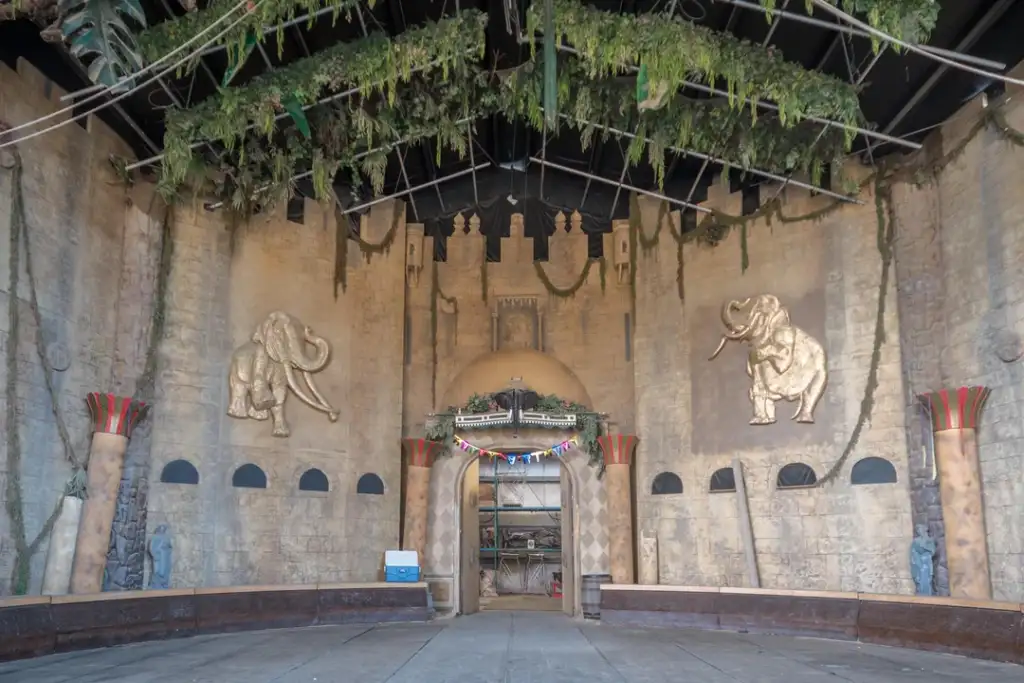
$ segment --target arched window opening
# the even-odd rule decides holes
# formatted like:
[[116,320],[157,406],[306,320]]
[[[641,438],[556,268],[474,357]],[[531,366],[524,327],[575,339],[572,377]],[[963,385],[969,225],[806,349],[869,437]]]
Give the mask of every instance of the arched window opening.
[[736,492],[735,472],[731,467],[726,467],[715,471],[711,476],[710,485],[710,492]]
[[373,473],[366,473],[360,477],[357,483],[357,494],[380,495],[384,495],[384,484],[381,478],[377,475]]
[[799,488],[812,486],[817,483],[817,478],[813,469],[808,465],[801,463],[791,463],[784,466],[779,472],[777,480],[777,487],[781,489],[784,488]]
[[166,464],[161,472],[160,479],[161,483],[191,485],[197,485],[199,482],[199,474],[196,468],[189,461],[182,459],[177,459]]
[[302,474],[299,481],[299,491],[329,492],[329,482],[327,476],[320,470],[316,468],[311,468]]
[[851,485],[863,485],[897,483],[897,474],[894,465],[884,458],[876,457],[866,457],[857,462],[853,467],[851,473]]
[[267,489],[267,477],[263,470],[254,464],[244,464],[235,471],[232,478],[232,486],[239,488],[250,488]]
[[652,495],[671,495],[683,493],[683,485],[681,479],[677,474],[670,472],[662,472],[655,477],[652,483],[651,491]]

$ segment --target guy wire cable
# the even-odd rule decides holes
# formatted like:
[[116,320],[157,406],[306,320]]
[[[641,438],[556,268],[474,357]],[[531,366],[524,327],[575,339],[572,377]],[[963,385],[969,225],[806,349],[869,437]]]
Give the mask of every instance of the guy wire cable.
[[[137,90],[150,84],[176,69],[206,47],[214,43],[229,32],[246,18],[247,14],[243,14],[209,41],[165,70],[155,75],[143,82],[112,99],[89,110],[53,125],[35,132],[9,140],[0,144],[0,150],[5,148],[36,137],[52,131],[95,113],[124,99]],[[261,4],[264,0],[259,0],[253,5],[253,10]]]
[[[171,52],[145,67],[141,70],[126,77],[111,86],[106,86],[94,93],[62,109],[50,113],[28,122],[20,124],[4,131],[6,133],[12,133],[54,118],[108,94],[125,84],[140,77],[201,38],[236,11],[245,5],[248,0],[240,0],[239,3],[205,29]],[[196,51],[192,52],[185,60],[192,57],[212,43],[206,43]],[[130,94],[143,86],[139,85],[131,88],[126,92]],[[215,41],[223,34],[219,34],[214,40]],[[250,11],[255,10],[255,6]]]

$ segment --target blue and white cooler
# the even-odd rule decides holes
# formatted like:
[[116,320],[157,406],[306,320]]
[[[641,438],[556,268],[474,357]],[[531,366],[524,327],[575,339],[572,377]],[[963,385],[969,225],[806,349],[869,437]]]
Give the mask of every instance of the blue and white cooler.
[[387,550],[385,554],[385,582],[414,583],[420,581],[420,569],[418,561],[418,553],[413,550]]

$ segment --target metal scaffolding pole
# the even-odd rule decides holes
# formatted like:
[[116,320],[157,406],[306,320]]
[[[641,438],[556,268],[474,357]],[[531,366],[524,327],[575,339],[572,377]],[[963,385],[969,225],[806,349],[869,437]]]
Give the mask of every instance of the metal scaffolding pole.
[[[360,89],[356,87],[324,97],[311,104],[303,106],[302,110],[307,111],[312,108],[354,95],[359,93]],[[127,166],[125,170],[133,170],[140,167],[153,164],[163,159],[164,155],[160,154],[136,162]],[[433,67],[440,63],[440,59],[425,66],[418,69],[413,69],[410,73],[416,73]],[[285,112],[274,116],[275,123],[290,116],[289,112]],[[205,141],[198,141],[190,146],[191,149],[195,149],[209,142]],[[249,124],[242,132],[246,132],[255,127],[255,124]],[[374,84],[374,86],[382,84],[384,81]]]
[[[859,204],[864,203],[859,200],[807,183],[791,180],[790,183],[799,187],[851,203]],[[630,133],[600,124],[595,123],[561,114],[560,117],[584,125],[588,125],[615,135],[632,139],[638,137]],[[707,154],[684,148],[668,146],[667,150],[701,159],[707,162],[726,164],[725,160]],[[787,180],[784,176],[755,168],[744,168],[745,171],[784,183]],[[643,138],[646,143],[654,142],[647,138]]]
[[531,162],[570,174],[615,186],[640,194],[653,197],[686,208],[690,208],[702,213],[711,213],[711,210],[689,202],[673,198],[663,194],[643,189],[630,185],[616,182],[606,178],[551,162],[535,157],[530,157]]
[[[786,10],[786,3],[782,8],[769,11],[761,4],[747,0],[713,0],[720,2],[786,19],[832,31],[865,38],[870,40],[874,37],[867,31],[840,23],[835,23],[819,19],[803,14]],[[919,49],[928,53],[991,69],[1001,70],[1005,69],[1007,64],[966,54],[957,50],[949,50],[926,45],[915,45]]]
[[478,165],[450,174],[405,190],[372,200],[347,209],[343,209],[342,213],[346,215],[375,205],[395,198],[399,198],[437,185],[464,176],[469,175],[489,166],[486,162]]
[[[910,98],[901,109],[886,125],[882,130],[886,133],[891,133],[896,127],[932,90],[951,67],[942,63]],[[956,50],[963,50],[970,49],[991,26],[1014,4],[1015,0],[998,0],[971,29],[968,33],[956,46]]]

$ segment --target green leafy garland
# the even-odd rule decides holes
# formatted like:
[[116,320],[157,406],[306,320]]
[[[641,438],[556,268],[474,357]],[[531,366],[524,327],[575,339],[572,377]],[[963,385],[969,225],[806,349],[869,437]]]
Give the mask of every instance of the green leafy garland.
[[[343,14],[351,21],[351,12],[359,6],[359,0],[263,0],[252,8],[244,10],[244,18],[214,44],[227,46],[236,56],[244,50],[247,35],[254,35],[261,43],[265,38],[264,27],[292,20],[299,14],[310,14],[333,6],[332,22]],[[137,37],[139,47],[147,62],[152,63],[171,53],[186,42],[210,27],[227,14],[238,4],[238,0],[212,0],[205,8],[157,24],[141,32]],[[206,36],[207,40],[214,38],[220,31],[226,29],[239,15],[232,15],[231,20],[222,22]],[[282,55],[284,40],[284,29],[278,28],[275,35],[278,43],[278,55]],[[200,62],[198,57],[182,66],[183,73],[192,70]],[[377,0],[367,0],[367,4],[372,9]]]
[[[588,454],[588,465],[599,468],[603,467],[603,457],[598,441],[600,434],[600,415],[591,411],[586,407],[578,403],[562,399],[555,395],[539,395],[536,405],[530,412],[537,412],[553,416],[576,415],[576,428],[579,433],[579,447]],[[441,455],[451,455],[457,414],[481,414],[500,411],[493,394],[474,394],[461,406],[449,406],[445,413],[432,416],[425,429],[425,439],[442,443]]]
[[[828,0],[831,4],[841,8],[848,13],[857,13],[865,15],[872,26],[894,37],[910,43],[922,43],[926,41],[936,23],[940,4],[934,0]],[[759,0],[769,11],[775,8],[778,0]],[[807,13],[811,14],[813,5],[810,0],[806,0]],[[879,45],[875,40],[876,51]],[[771,21],[770,11],[768,16]]]
[[[771,100],[779,106],[779,121],[784,125],[811,116],[827,118],[856,126],[862,118],[855,88],[841,80],[786,61],[779,55],[725,33],[687,22],[668,21],[661,13],[631,15],[608,12],[585,6],[574,0],[553,0],[554,22],[559,38],[564,36],[584,59],[592,78],[618,75],[625,65],[645,66],[651,82],[676,92],[687,79],[701,74],[709,83],[725,81],[730,106],[742,108],[744,99]],[[540,4],[533,4],[527,14],[528,34],[533,35],[541,29],[543,20]],[[758,108],[752,107],[749,112],[756,118]]]
[[[188,110],[170,110],[168,114],[161,184],[165,191],[174,191],[186,179],[193,156],[192,145],[202,139],[218,141],[233,151],[251,131],[266,139],[256,143],[265,146],[276,132],[276,118],[283,109],[282,100],[293,99],[301,106],[312,106],[325,90],[357,89],[362,98],[382,94],[387,105],[377,107],[377,112],[393,107],[399,95],[398,84],[411,81],[414,74],[440,74],[443,82],[453,74],[468,75],[471,62],[481,57],[485,43],[486,15],[475,11],[464,11],[458,15],[408,31],[393,39],[377,33],[351,43],[342,43],[320,53],[258,76],[244,86],[224,88],[221,93]],[[348,124],[353,125],[363,143],[372,148],[380,125],[375,116],[356,106],[350,110]],[[310,151],[301,149],[298,137],[293,135],[280,148],[276,164],[283,168]],[[244,161],[249,147],[242,145],[238,161]]]
[[[387,153],[396,141],[437,137],[437,154],[445,147],[463,155],[468,147],[465,122],[500,111],[518,113],[537,127],[543,127],[543,66],[539,56],[499,82],[470,64],[484,49],[486,16],[471,10],[389,39],[379,34],[341,45],[260,76],[242,87],[230,87],[194,108],[169,112],[161,187],[169,195],[185,184],[228,200],[234,210],[247,214],[253,210],[252,193],[266,185],[258,205],[270,203],[290,194],[296,169],[311,169],[317,198],[326,197],[335,174],[345,168],[357,180],[367,175],[376,192],[381,191]],[[628,146],[631,164],[647,156],[661,181],[665,171],[664,157],[668,147],[691,148],[739,166],[762,166],[778,172],[807,171],[816,180],[826,164],[835,164],[849,145],[848,135],[835,127],[825,130],[800,118],[812,114],[856,123],[860,116],[855,93],[849,86],[760,52],[724,34],[649,17],[624,17],[557,0],[563,25],[583,57],[560,60],[559,108],[571,112],[568,128],[578,130],[585,147],[604,126],[638,133]],[[638,60],[652,50],[662,56],[659,68],[678,70],[678,75],[697,71],[735,81],[734,94],[762,97],[785,91],[780,115],[760,116],[737,105],[739,100],[692,100],[678,95],[660,110],[637,112],[633,79],[617,75],[623,62],[636,53]],[[276,120],[287,101],[310,106],[326,88],[336,91],[347,85],[359,89],[361,94],[312,109],[309,139],[293,128],[277,131]],[[588,47],[588,40],[639,21],[644,25],[669,24],[669,29],[635,44],[627,39],[635,30],[598,49]],[[208,168],[194,159],[192,146],[204,139],[221,142],[230,150],[218,167]],[[691,32],[704,37],[680,53],[680,40]],[[369,155],[356,150],[379,148]],[[660,49],[670,42],[674,50]]]
[[[724,100],[695,100],[677,94],[660,109],[641,111],[636,106],[635,79],[611,76],[594,78],[581,59],[571,57],[558,60],[558,111],[566,114],[565,125],[579,132],[585,151],[597,135],[624,137],[621,133],[607,132],[607,128],[634,135],[629,141],[627,156],[629,163],[636,164],[646,157],[654,170],[660,187],[664,181],[666,153],[669,147],[686,148],[723,157],[726,163],[739,167],[758,167],[778,173],[805,172],[818,185],[824,168],[838,164],[849,149],[847,136],[842,129],[831,127],[823,131],[820,125],[809,121],[787,126],[778,115],[763,115],[751,121],[749,113],[731,106]],[[534,128],[543,131],[543,64],[538,56],[505,80],[504,108],[525,117]]]

